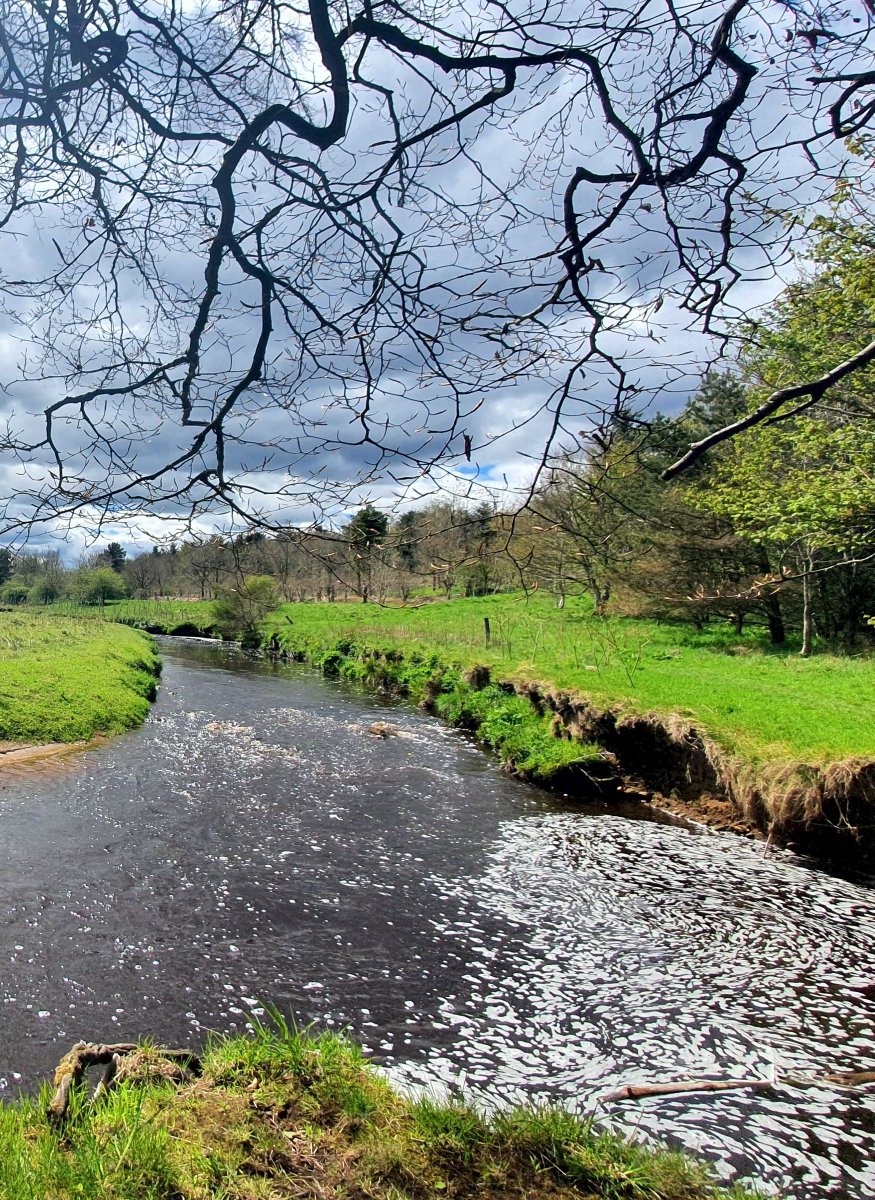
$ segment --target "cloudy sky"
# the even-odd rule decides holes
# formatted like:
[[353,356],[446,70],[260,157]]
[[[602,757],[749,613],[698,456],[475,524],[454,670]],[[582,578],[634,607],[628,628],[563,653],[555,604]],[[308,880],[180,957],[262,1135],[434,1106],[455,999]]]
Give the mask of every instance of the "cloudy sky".
[[[719,343],[701,332],[708,288],[736,285],[713,325],[767,302],[793,272],[783,215],[817,207],[845,168],[841,144],[827,136],[827,109],[845,85],[822,80],[868,65],[871,14],[863,0],[839,8],[740,3],[731,45],[758,69],[714,159],[679,186],[661,190],[638,179],[627,130],[637,136],[647,160],[665,173],[694,158],[718,106],[738,81],[731,60],[714,61],[711,42],[727,4],[612,6],[584,2],[547,4],[534,19],[527,3],[478,3],[423,6],[403,28],[452,54],[489,49],[497,56],[579,47],[600,60],[616,121],[607,122],[590,67],[580,62],[519,69],[514,91],[451,127],[441,124],[501,84],[502,74],[487,66],[459,73],[354,37],[345,48],[349,65],[359,59],[345,136],[322,152],[306,144],[293,128],[272,125],[235,168],[233,230],[253,272],[225,253],[187,394],[185,353],[204,298],[204,270],[222,214],[214,176],[246,119],[281,101],[316,125],[330,122],[333,106],[326,70],[304,17],[284,8],[278,41],[256,24],[244,38],[217,9],[176,6],[172,33],[211,74],[211,84],[173,65],[170,40],[120,6],[128,53],[110,89],[98,82],[58,103],[68,131],[60,143],[48,124],[17,137],[7,123],[0,164],[6,204],[2,238],[0,493],[6,541],[30,534],[33,544],[65,544],[68,559],[93,538],[135,544],[242,523],[246,514],[295,524],[342,519],[366,498],[386,507],[422,502],[440,488],[458,495],[520,493],[546,453],[568,447],[622,396],[641,411],[675,411],[691,393]],[[563,195],[579,169],[619,177],[581,185],[574,203],[591,270],[582,277],[583,303],[554,289],[562,276]],[[259,379],[243,386],[261,331],[259,269],[273,273],[272,334]],[[220,447],[212,435],[192,454],[199,430],[181,422],[184,398],[194,419],[210,421],[233,394]],[[44,75],[46,53],[26,22],[16,30],[24,74]],[[221,453],[237,514],[194,478],[215,469]],[[45,442],[45,408],[67,397],[81,399],[58,412],[51,446]],[[74,78],[64,54],[49,65],[59,81]],[[160,138],[142,112],[188,140]],[[733,181],[732,152],[747,162],[747,177]],[[730,203],[734,244],[723,254]],[[7,119],[21,102],[10,93],[4,100]],[[92,30],[113,29],[97,11]],[[168,20],[156,1],[146,11]]]

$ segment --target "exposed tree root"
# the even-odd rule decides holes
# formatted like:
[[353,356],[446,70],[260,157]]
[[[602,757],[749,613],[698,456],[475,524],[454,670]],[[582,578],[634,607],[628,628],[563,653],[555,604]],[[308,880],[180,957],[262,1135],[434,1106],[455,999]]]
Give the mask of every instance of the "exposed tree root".
[[52,1124],[59,1125],[64,1121],[68,1113],[74,1089],[85,1084],[88,1070],[95,1066],[104,1066],[105,1070],[92,1095],[92,1103],[96,1102],[116,1083],[126,1079],[136,1079],[146,1082],[159,1078],[182,1083],[201,1072],[200,1058],[190,1050],[147,1046],[134,1043],[118,1043],[110,1044],[77,1042],[61,1060],[55,1071],[53,1081],[56,1089],[47,1109],[47,1117]]
[[[696,804],[707,798],[701,817],[702,822],[758,832],[775,845],[790,846],[819,857],[853,856],[855,866],[875,865],[875,760],[856,758],[822,765],[797,762],[754,766],[729,754],[702,731],[679,716],[629,715],[618,709],[600,709],[584,698],[528,684],[518,686],[518,693],[527,697],[539,711],[553,711],[555,734],[596,743],[614,755],[620,773],[641,780],[656,791],[691,806],[690,816],[696,819]],[[724,806],[724,820],[712,810]]]

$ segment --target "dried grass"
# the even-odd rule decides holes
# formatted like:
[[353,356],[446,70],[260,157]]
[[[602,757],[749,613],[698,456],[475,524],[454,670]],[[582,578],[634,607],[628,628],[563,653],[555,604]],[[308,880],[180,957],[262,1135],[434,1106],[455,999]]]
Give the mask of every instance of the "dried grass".
[[693,800],[705,794],[721,797],[733,814],[779,845],[792,845],[809,853],[826,857],[850,851],[859,865],[875,863],[875,761],[861,756],[823,765],[796,762],[754,765],[731,755],[681,715],[625,714],[619,708],[599,709],[583,697],[527,685],[518,691],[531,699],[533,690],[542,704],[555,714],[552,726],[557,735],[599,744],[614,755],[622,772],[665,794]]

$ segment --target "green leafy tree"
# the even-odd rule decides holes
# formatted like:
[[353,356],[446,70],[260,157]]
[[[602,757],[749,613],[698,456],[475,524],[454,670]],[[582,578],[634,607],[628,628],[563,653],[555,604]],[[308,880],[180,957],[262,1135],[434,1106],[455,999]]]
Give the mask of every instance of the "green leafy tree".
[[219,588],[213,604],[213,618],[216,626],[225,638],[238,639],[246,646],[255,648],[260,642],[260,626],[266,615],[278,606],[280,600],[274,580],[268,575],[250,576]]
[[28,596],[29,603],[36,605],[40,604],[47,605],[54,603],[62,593],[60,581],[51,575],[47,574],[38,579],[30,588]]
[[84,605],[104,605],[107,601],[124,598],[127,594],[127,587],[121,576],[111,567],[80,568],[73,574],[70,591],[73,599]]
[[358,590],[364,603],[368,603],[370,597],[374,563],[386,539],[389,526],[388,517],[370,504],[366,504],[352,519],[346,529],[346,535],[351,549]]
[[0,589],[0,601],[6,604],[13,605],[18,605],[26,603],[29,599],[30,589],[26,582],[13,576]]
[[[749,348],[742,357],[742,368],[756,403],[775,389],[784,387],[801,378],[817,378],[864,349],[871,340],[875,322],[875,221],[849,216],[842,192],[831,215],[814,221],[815,241],[806,256],[800,278],[783,292],[764,318],[748,324]],[[875,418],[875,362],[841,379],[819,403],[818,414],[835,422]],[[803,398],[803,407],[810,407],[810,398]]]
[[803,656],[811,653],[814,606],[814,572],[831,564],[838,566],[855,555],[866,555],[875,544],[875,426],[855,423],[832,424],[826,420],[808,417],[769,429],[758,429],[735,441],[713,470],[701,480],[693,499],[704,509],[728,517],[737,533],[771,544],[794,559],[803,584]]

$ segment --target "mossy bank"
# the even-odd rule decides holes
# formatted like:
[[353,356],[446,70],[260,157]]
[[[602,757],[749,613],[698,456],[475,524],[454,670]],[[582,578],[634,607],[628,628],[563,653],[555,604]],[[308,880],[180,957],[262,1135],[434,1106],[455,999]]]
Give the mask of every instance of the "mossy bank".
[[489,1119],[467,1104],[405,1099],[371,1068],[354,1044],[334,1034],[312,1035],[295,1031],[280,1020],[249,1035],[213,1040],[200,1060],[188,1059],[185,1071],[148,1044],[122,1058],[111,1086],[92,1102],[80,1088],[60,1124],[48,1114],[50,1091],[0,1107],[0,1195],[6,1200],[256,1200],[344,1197],[348,1200],[443,1200],[447,1197],[535,1200],[707,1200],[748,1194],[716,1187],[707,1166],[669,1151],[640,1146],[559,1110],[510,1110]]
[[83,742],[100,735],[117,734],[141,725],[155,696],[160,661],[151,638],[135,630],[110,622],[47,614],[0,611],[0,752],[15,753],[22,747]]

